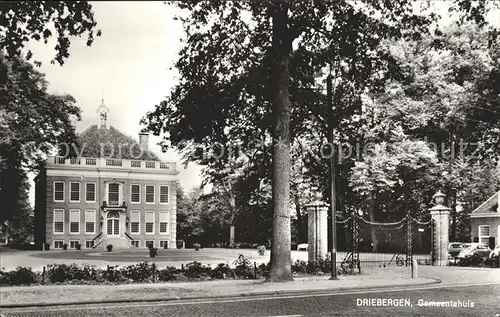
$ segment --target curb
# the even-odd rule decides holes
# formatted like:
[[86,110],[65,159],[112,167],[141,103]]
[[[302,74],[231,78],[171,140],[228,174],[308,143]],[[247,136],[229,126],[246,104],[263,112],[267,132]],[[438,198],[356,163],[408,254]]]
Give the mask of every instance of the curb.
[[197,300],[212,300],[216,299],[221,300],[239,298],[248,298],[264,296],[293,295],[301,295],[305,294],[310,295],[318,295],[328,293],[334,294],[342,291],[382,289],[389,289],[403,287],[412,287],[432,285],[442,283],[442,280],[433,278],[426,278],[434,281],[431,281],[419,284],[398,284],[382,286],[352,287],[329,288],[312,290],[285,290],[261,292],[256,292],[240,293],[232,295],[195,296],[174,296],[162,298],[140,299],[127,299],[105,300],[97,300],[57,303],[48,303],[44,302],[38,303],[23,303],[0,305],[1,309],[10,308],[45,307],[58,306],[91,305],[89,304],[108,304],[131,303],[165,302],[172,301]]

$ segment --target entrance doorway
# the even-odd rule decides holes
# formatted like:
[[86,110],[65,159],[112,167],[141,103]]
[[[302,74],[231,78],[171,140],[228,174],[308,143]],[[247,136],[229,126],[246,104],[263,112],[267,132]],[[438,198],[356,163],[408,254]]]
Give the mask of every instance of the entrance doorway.
[[107,235],[110,236],[119,236],[120,232],[120,218],[118,213],[116,212],[109,212],[107,216]]

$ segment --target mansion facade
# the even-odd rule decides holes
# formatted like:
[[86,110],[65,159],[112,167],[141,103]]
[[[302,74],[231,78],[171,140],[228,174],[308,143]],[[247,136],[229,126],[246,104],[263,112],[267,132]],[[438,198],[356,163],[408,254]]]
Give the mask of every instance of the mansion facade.
[[140,134],[138,142],[109,126],[107,119],[109,109],[102,103],[98,110],[98,124],[89,127],[78,135],[78,149],[81,156],[63,157],[50,157],[35,180],[35,242],[40,248],[63,249],[64,245],[69,249],[88,249],[95,248],[104,249],[109,245],[113,245],[113,249],[158,247],[159,248],[176,248],[176,201],[177,171],[175,162],[162,162],[148,149],[148,134]]

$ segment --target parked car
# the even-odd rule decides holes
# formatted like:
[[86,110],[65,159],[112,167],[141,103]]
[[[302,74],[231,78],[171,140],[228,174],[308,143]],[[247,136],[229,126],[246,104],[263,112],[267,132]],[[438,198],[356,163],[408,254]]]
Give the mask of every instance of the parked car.
[[499,256],[500,252],[500,244],[498,245],[490,252],[489,257],[491,259],[492,259]]
[[465,264],[478,264],[488,258],[492,250],[487,246],[483,244],[479,243],[463,243],[463,248],[460,252],[457,257],[460,261],[460,263]]
[[459,242],[451,242],[449,243],[448,252],[450,257],[457,257],[460,252],[463,248],[463,243]]
[[300,244],[297,246],[297,250],[300,251],[308,251],[308,244]]

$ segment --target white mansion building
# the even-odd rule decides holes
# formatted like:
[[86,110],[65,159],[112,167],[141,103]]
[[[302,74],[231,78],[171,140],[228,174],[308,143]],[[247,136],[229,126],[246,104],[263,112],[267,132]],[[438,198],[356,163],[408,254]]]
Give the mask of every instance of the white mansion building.
[[36,178],[35,201],[35,243],[41,248],[62,249],[66,243],[68,249],[83,248],[104,248],[110,244],[115,248],[145,248],[150,245],[161,248],[176,248],[176,187],[177,171],[175,162],[162,162],[148,149],[148,134],[139,134],[139,143],[110,126],[108,122],[108,108],[102,103],[98,109],[98,124],[92,125],[78,135],[78,147],[81,157],[49,157],[44,167]]

